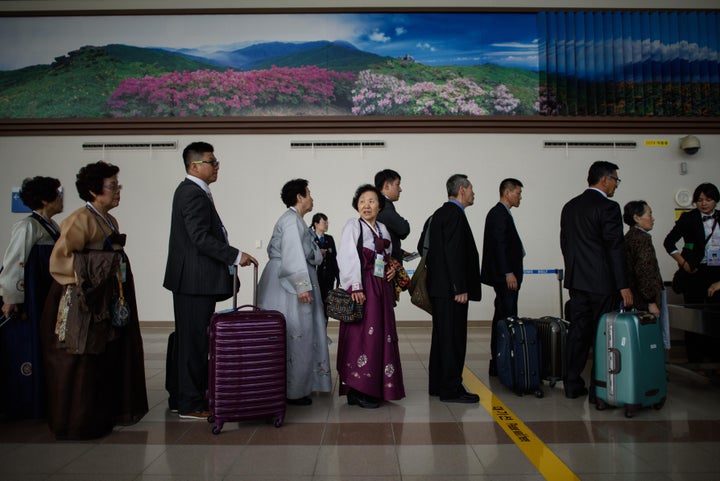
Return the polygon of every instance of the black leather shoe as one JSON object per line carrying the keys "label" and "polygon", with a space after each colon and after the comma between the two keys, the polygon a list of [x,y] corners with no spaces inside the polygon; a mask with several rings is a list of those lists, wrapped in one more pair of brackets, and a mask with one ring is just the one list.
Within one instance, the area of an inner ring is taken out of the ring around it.
{"label": "black leather shoe", "polygon": [[443,402],[456,403],[460,403],[471,404],[479,402],[479,395],[472,393],[463,391],[463,392],[451,397],[440,396],[440,400]]}
{"label": "black leather shoe", "polygon": [[583,388],[572,390],[566,390],[565,393],[566,398],[573,399],[574,399],[588,395],[588,389],[584,387],[581,387]]}
{"label": "black leather shoe", "polygon": [[373,398],[353,389],[351,389],[347,394],[348,405],[357,405],[362,408],[367,409],[375,409],[380,406],[380,402],[374,398]]}
{"label": "black leather shoe", "polygon": [[305,397],[293,399],[287,398],[286,400],[287,404],[292,405],[303,406],[307,406],[312,404],[312,400],[310,397],[306,396]]}

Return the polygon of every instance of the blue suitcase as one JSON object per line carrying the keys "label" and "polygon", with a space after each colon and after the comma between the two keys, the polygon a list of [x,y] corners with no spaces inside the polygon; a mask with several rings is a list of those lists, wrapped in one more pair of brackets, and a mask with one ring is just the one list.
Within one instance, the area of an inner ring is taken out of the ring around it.
{"label": "blue suitcase", "polygon": [[625,407],[625,417],[631,417],[642,407],[662,408],[666,399],[667,385],[665,367],[665,357],[661,326],[657,318],[652,314],[645,312],[613,312],[602,315],[598,325],[594,355],[595,377],[594,382],[597,401],[596,408],[602,410],[608,406]]}
{"label": "blue suitcase", "polygon": [[497,344],[497,351],[494,356],[498,377],[501,383],[511,389],[517,394],[521,396],[526,393],[532,393],[539,398],[544,396],[541,386],[541,358],[540,347],[537,336],[537,329],[535,324],[531,319],[515,318],[510,318],[498,321],[496,334]]}

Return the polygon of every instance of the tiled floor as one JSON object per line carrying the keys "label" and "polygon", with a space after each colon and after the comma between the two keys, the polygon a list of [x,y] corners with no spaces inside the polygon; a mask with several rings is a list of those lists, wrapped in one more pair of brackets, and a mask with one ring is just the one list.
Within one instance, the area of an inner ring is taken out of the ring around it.
{"label": "tiled floor", "polygon": [[[505,481],[577,479],[592,481],[716,481],[720,479],[720,387],[675,374],[671,374],[667,404],[660,410],[645,409],[632,419],[626,419],[622,410],[597,411],[584,400],[566,400],[560,384],[552,388],[545,386],[545,398],[517,397],[487,375],[489,332],[485,327],[471,327],[469,336],[467,366],[488,389],[480,405],[445,404],[426,395],[430,327],[402,327],[400,333],[407,398],[372,411],[349,406],[337,394],[337,378],[334,395],[314,395],[312,407],[289,407],[284,426],[277,428],[264,421],[226,424],[221,435],[213,435],[207,422],[181,420],[167,410],[164,386],[165,348],[169,329],[146,326],[143,330],[151,411],[135,426],[120,428],[104,439],[91,442],[55,442],[42,422],[0,423],[0,480],[15,481],[36,480],[101,481],[222,480],[233,481],[328,480],[415,481]],[[533,463],[487,410],[488,396],[508,409],[531,431],[538,454]],[[329,337],[337,340],[337,325],[330,324]],[[564,470],[547,469],[553,458]]]}

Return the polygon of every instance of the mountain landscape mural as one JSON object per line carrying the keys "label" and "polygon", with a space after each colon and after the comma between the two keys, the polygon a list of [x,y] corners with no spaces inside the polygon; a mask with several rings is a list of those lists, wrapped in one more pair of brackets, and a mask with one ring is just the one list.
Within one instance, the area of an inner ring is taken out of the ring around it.
{"label": "mountain landscape mural", "polygon": [[[496,40],[517,39],[517,34],[487,35],[501,17],[516,25],[521,17],[508,15],[376,14],[372,15],[324,14],[283,16],[265,15],[222,15],[200,16],[200,23],[209,19],[231,27],[234,34],[221,38],[213,34],[221,27],[193,25],[193,32],[201,32],[191,45],[180,45],[178,39],[154,36],[154,32],[184,31],[171,26],[188,18],[155,17],[156,22],[170,22],[166,28],[146,30],[146,17],[134,17],[98,18],[100,22],[88,35],[87,19],[64,18],[46,19],[0,18],[0,41],[8,41],[0,49],[0,118],[72,118],[344,115],[509,115],[533,113],[537,95],[537,47],[531,31],[522,30],[527,39],[513,46],[490,47],[479,41],[480,35]],[[13,31],[20,33],[30,21],[49,22],[35,31],[45,32],[44,44],[54,48],[73,47],[55,55],[45,64],[30,45],[26,53],[5,47],[12,44]],[[521,51],[530,58],[519,61],[507,53]],[[319,33],[333,32],[333,40],[312,38]],[[535,26],[532,14],[522,21],[529,26]],[[84,20],[82,30],[76,30],[79,21]],[[448,22],[456,26],[452,31],[447,28]],[[285,21],[293,26],[284,29]]]}
{"label": "mountain landscape mural", "polygon": [[0,17],[0,119],[223,117],[252,116],[500,116],[720,116],[720,16],[718,12],[644,11],[549,11],[513,13],[470,12],[462,13],[409,13],[141,15]]}

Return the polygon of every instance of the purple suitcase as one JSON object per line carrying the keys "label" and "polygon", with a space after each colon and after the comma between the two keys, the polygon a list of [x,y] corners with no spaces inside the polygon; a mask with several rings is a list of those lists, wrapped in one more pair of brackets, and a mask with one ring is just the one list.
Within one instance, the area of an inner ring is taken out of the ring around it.
{"label": "purple suitcase", "polygon": [[[214,422],[213,434],[219,434],[225,422],[229,422],[260,418],[273,418],[275,427],[280,427],[284,420],[286,408],[286,328],[284,315],[278,311],[262,310],[252,305],[245,305],[231,310],[215,313],[211,319],[209,329],[209,363],[208,398],[210,415],[209,422]],[[255,290],[257,285],[257,266],[254,275]]]}

